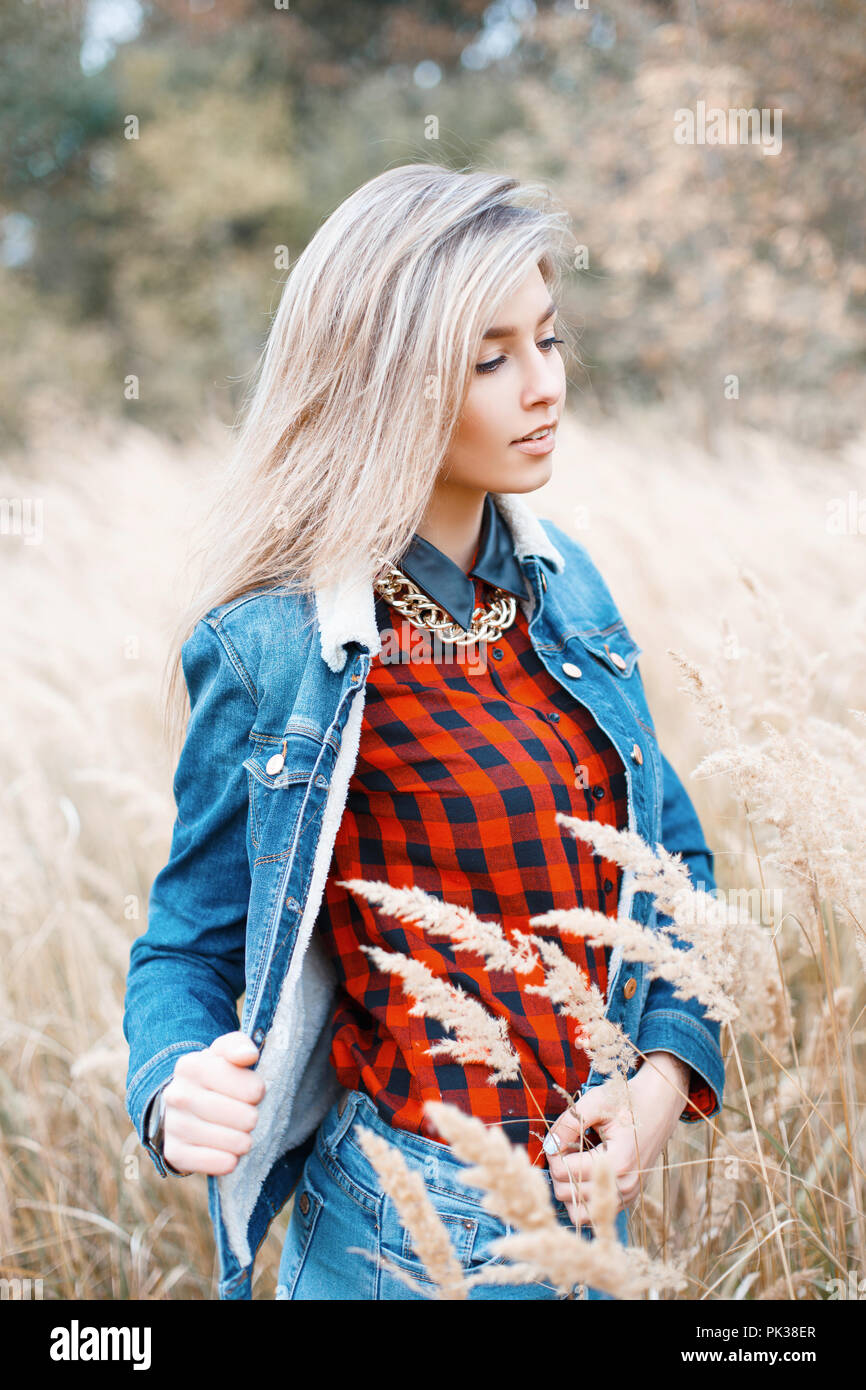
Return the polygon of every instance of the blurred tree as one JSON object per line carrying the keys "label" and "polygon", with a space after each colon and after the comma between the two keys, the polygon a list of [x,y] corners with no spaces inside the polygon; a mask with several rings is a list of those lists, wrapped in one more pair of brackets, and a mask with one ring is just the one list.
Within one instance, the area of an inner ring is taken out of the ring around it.
{"label": "blurred tree", "polygon": [[[864,185],[866,47],[857,0],[669,0],[606,0],[583,11],[564,3],[362,3],[339,7],[292,0],[287,10],[255,0],[141,0],[141,31],[104,65],[82,68],[82,49],[97,0],[15,0],[0,12],[5,67],[0,123],[5,158],[0,183],[0,271],[5,311],[0,331],[0,416],[7,439],[24,441],[29,416],[50,389],[84,409],[118,412],[184,435],[199,411],[233,419],[284,280],[277,249],[295,257],[323,218],[352,189],[390,164],[422,160],[500,168],[549,182],[573,212],[576,268],[565,313],[582,327],[583,401],[611,407],[619,394],[656,400],[679,388],[704,401],[708,416],[730,408],[756,423],[778,423],[804,438],[841,439],[861,422],[857,394],[864,360]],[[674,112],[698,103],[783,109],[784,143],[778,156],[740,146],[678,145],[673,138]],[[731,373],[741,385],[736,407],[723,393]],[[438,119],[438,139],[429,139],[428,117]]]}

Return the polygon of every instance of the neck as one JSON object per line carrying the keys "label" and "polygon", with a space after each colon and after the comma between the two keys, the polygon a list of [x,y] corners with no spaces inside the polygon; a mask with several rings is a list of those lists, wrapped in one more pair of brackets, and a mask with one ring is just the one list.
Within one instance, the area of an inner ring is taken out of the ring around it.
{"label": "neck", "polygon": [[440,481],[437,485],[420,524],[417,528],[417,534],[439,549],[467,573],[479,542],[486,490]]}

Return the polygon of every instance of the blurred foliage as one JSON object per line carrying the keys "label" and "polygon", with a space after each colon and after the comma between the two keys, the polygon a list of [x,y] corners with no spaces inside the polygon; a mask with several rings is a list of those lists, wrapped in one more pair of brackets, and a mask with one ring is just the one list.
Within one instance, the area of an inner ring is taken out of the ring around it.
{"label": "blurred foliage", "polygon": [[[580,410],[614,410],[619,399],[659,401],[678,391],[698,398],[708,425],[722,419],[775,427],[812,442],[836,443],[860,425],[866,296],[863,181],[866,41],[856,0],[717,0],[712,4],[609,0],[581,11],[568,4],[363,3],[337,7],[296,0],[285,10],[257,0],[164,0],[142,7],[142,31],[96,72],[84,72],[78,57],[90,17],[86,0],[15,0],[0,13],[5,70],[0,126],[5,154],[0,185],[0,263],[5,311],[0,336],[0,416],[7,441],[22,444],[35,417],[49,413],[124,415],[183,438],[206,413],[232,423],[284,282],[278,248],[294,259],[331,209],[355,187],[389,165],[431,159],[458,167],[470,163],[546,180],[572,213],[577,254],[563,311],[580,329],[581,359],[571,376]],[[678,145],[673,138],[675,111],[708,105],[783,109],[782,150],[765,156],[758,145]],[[418,85],[416,65],[433,62],[442,74],[435,86]],[[485,65],[467,66],[466,57],[487,43]],[[725,399],[725,378],[737,376],[739,398]],[[438,117],[439,139],[426,139],[425,121]],[[124,382],[138,378],[139,398],[125,399]]]}

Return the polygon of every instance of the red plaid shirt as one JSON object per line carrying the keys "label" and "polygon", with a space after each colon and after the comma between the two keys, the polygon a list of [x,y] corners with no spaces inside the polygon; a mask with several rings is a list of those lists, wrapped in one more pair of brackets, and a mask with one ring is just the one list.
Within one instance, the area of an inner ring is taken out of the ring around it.
{"label": "red plaid shirt", "polygon": [[[444,1100],[504,1130],[539,1162],[545,1129],[568,1104],[554,1083],[573,1096],[585,1082],[590,1066],[577,1025],[544,996],[527,992],[525,985],[544,983],[541,964],[529,975],[487,968],[480,955],[397,919],[337,883],[358,877],[414,887],[501,923],[506,934],[531,932],[555,942],[606,996],[609,948],[593,948],[579,938],[561,937],[557,929],[528,926],[532,915],[583,906],[615,916],[622,872],[555,823],[556,812],[627,826],[626,776],[617,751],[593,717],[545,670],[530,641],[520,604],[514,624],[488,645],[486,666],[481,675],[459,660],[394,661],[393,650],[374,658],[368,677],[360,745],[317,925],[341,983],[333,1017],[331,1059],[342,1085],[367,1092],[390,1124],[443,1141],[422,1112],[425,1099]],[[377,969],[361,944],[410,955],[508,1021],[509,1038],[520,1058],[520,1078],[491,1086],[489,1067],[429,1056],[430,1042],[452,1035],[441,1023],[409,1012],[414,1000],[398,976]],[[394,609],[377,598],[379,630],[391,629],[402,653],[425,638]],[[705,1115],[715,1104],[710,1087],[692,1070],[690,1101]],[[493,590],[485,580],[474,577],[475,602],[486,604]]]}

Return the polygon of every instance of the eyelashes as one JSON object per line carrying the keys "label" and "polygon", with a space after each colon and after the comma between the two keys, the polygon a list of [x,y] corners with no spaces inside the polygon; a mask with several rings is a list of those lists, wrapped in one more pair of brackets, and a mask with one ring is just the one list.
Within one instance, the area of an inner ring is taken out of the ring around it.
{"label": "eyelashes", "polygon": [[[500,364],[506,360],[503,355],[489,362],[476,365],[476,372],[480,374],[486,374],[495,371]],[[550,337],[539,342],[538,346],[548,352],[552,351],[553,346],[557,344],[561,344],[565,341],[554,337]]]}

